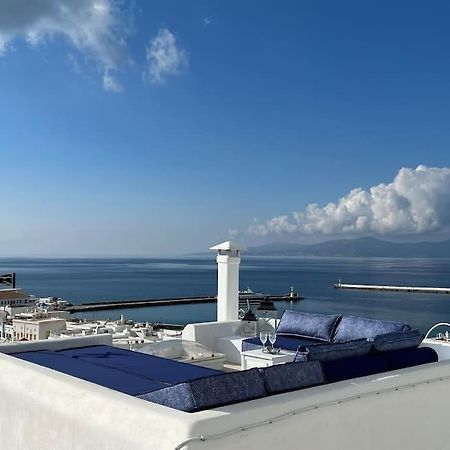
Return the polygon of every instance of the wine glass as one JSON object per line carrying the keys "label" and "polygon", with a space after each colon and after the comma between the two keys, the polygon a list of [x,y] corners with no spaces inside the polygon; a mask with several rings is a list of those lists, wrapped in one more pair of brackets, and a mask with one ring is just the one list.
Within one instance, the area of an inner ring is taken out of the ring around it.
{"label": "wine glass", "polygon": [[276,338],[277,338],[276,334],[274,331],[269,333],[268,338],[272,348],[272,351],[274,348],[274,343],[276,342]]}
{"label": "wine glass", "polygon": [[260,332],[260,340],[263,346],[263,351],[265,351],[265,345],[267,341],[268,337],[268,333],[266,332]]}

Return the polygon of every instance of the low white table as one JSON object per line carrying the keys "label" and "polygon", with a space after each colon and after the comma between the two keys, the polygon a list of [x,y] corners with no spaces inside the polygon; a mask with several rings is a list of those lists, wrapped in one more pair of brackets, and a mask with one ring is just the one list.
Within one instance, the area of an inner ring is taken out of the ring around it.
{"label": "low white table", "polygon": [[294,360],[295,353],[282,352],[275,354],[266,353],[262,352],[262,349],[255,350],[245,351],[241,353],[241,370],[244,370],[257,367],[258,368],[262,368],[284,363],[291,362]]}

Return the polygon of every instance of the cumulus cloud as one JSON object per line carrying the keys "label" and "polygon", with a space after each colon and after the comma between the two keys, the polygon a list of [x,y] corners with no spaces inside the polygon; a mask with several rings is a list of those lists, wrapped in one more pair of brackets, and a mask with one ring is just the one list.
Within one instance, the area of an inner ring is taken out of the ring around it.
{"label": "cumulus cloud", "polygon": [[392,235],[408,234],[450,230],[450,168],[432,168],[421,165],[414,169],[402,168],[391,183],[374,186],[367,191],[360,188],[354,189],[336,202],[329,203],[322,207],[316,204],[309,204],[304,211],[297,212],[272,218],[263,223],[254,223],[246,230],[250,234],[260,236],[275,234],[332,235],[351,234],[356,235],[369,234]]}
{"label": "cumulus cloud", "polygon": [[155,84],[164,84],[168,76],[179,74],[188,67],[188,54],[184,49],[177,47],[176,38],[167,28],[163,28],[158,31],[156,36],[151,40],[146,50],[147,67],[144,73],[144,79],[150,83]]}
{"label": "cumulus cloud", "polygon": [[126,59],[126,44],[125,39],[131,29],[122,16],[119,3],[113,0],[1,0],[0,5],[0,56],[4,55],[12,48],[13,42],[17,39],[23,39],[31,46],[35,47],[51,39],[62,38],[88,60],[95,63],[103,74],[103,87],[107,90],[117,92],[121,91],[121,86],[114,77],[114,73]]}

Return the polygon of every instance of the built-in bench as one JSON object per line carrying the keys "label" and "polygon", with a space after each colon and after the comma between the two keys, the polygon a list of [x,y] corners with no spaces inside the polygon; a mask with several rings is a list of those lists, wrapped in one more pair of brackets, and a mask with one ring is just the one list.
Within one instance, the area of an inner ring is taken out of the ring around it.
{"label": "built-in bench", "polygon": [[381,352],[335,359],[311,360],[289,363],[266,368],[227,373],[215,370],[103,345],[92,346],[56,351],[43,350],[11,353],[11,356],[41,365],[105,387],[149,401],[187,412],[194,412],[325,384],[437,361],[437,354],[432,348],[404,348],[386,352]]}
{"label": "built-in bench", "polygon": [[[57,350],[15,351],[10,355],[126,394],[186,412],[194,412],[296,390],[375,374],[437,361],[437,353],[428,347],[418,348],[424,336],[405,323],[368,319],[359,317],[303,313],[285,310],[277,330],[277,346],[295,352],[294,362],[261,369],[253,369],[229,373],[104,345],[97,345]],[[256,345],[254,340],[245,340],[242,345]]]}
{"label": "built-in bench", "polygon": [[199,378],[152,391],[137,397],[173,408],[188,412],[195,412],[268,396],[302,389],[386,372],[392,370],[434,362],[438,360],[436,352],[432,348],[424,347],[423,348],[405,349],[389,352],[332,360],[324,362],[317,361],[295,362],[259,369],[255,368],[239,372],[226,373]]}

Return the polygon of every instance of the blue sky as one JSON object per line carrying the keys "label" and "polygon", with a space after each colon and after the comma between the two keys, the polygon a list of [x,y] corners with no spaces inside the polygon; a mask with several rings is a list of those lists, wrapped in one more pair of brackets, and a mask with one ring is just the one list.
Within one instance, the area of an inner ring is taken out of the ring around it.
{"label": "blue sky", "polygon": [[[62,13],[54,0],[43,0],[31,8],[26,0],[6,0],[0,4],[0,182],[3,200],[0,215],[0,253],[4,255],[150,255],[201,251],[231,235],[248,245],[274,240],[306,242],[343,236],[378,235],[393,239],[446,237],[450,219],[444,212],[450,204],[449,148],[450,76],[450,5],[446,2],[276,1],[139,1],[118,5],[107,0],[60,1],[70,7]],[[407,204],[406,213],[382,227],[373,210],[379,206],[368,189],[385,182],[381,204],[395,195],[390,214]],[[357,187],[368,193],[362,213],[340,200]],[[306,212],[311,202],[319,205],[314,218]],[[100,4],[108,13],[90,20]],[[332,211],[321,209],[331,201],[337,208]],[[322,228],[323,214],[333,226]],[[423,203],[432,204],[432,211],[424,211]]]}

